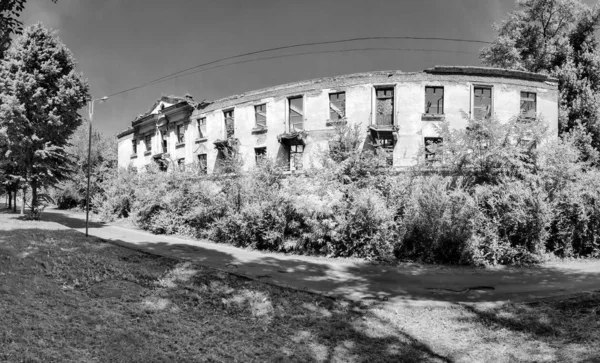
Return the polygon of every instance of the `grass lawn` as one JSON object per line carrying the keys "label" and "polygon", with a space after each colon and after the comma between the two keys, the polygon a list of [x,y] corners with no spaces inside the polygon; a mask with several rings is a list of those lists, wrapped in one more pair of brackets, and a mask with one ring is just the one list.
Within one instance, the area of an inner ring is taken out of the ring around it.
{"label": "grass lawn", "polygon": [[368,305],[336,300],[265,284],[192,264],[122,248],[81,234],[54,223],[19,220],[15,214],[0,214],[0,361],[17,362],[487,362],[600,361],[600,293],[585,294],[547,302],[468,306],[448,303],[391,305],[372,303]]}

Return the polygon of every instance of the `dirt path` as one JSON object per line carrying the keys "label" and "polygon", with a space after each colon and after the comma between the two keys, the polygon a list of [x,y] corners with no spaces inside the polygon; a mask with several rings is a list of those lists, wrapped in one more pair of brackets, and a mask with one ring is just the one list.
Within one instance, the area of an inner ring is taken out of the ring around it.
{"label": "dirt path", "polygon": [[[580,262],[558,263],[529,268],[510,268],[478,269],[473,268],[427,267],[411,265],[389,266],[373,264],[367,262],[317,258],[266,253],[237,248],[204,240],[189,240],[172,236],[155,235],[139,230],[104,223],[92,222],[89,230],[90,234],[120,245],[160,255],[198,262],[205,266],[235,273],[271,283],[354,300],[375,299],[393,302],[406,301],[442,301],[465,302],[516,301],[531,300],[587,291],[600,290],[600,262]],[[43,219],[50,220],[81,232],[85,232],[85,214],[66,211],[50,210],[45,213]]]}

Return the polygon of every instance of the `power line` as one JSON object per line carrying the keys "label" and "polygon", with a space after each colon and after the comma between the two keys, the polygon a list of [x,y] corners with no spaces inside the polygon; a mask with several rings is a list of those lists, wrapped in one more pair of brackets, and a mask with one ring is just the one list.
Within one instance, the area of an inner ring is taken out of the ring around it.
{"label": "power line", "polygon": [[164,78],[156,81],[150,82],[148,86],[170,80],[190,75],[209,70],[234,65],[253,62],[263,60],[283,58],[304,55],[331,53],[339,53],[359,51],[372,51],[376,50],[381,51],[381,50],[388,51],[429,51],[464,54],[479,54],[474,52],[460,51],[443,50],[419,48],[383,48],[375,47],[373,48],[356,48],[340,50],[320,51],[303,52],[281,55],[257,58],[248,60],[245,60],[218,65],[189,72],[172,76],[168,78]]}
{"label": "power line", "polygon": [[144,83],[134,87],[127,89],[108,95],[108,97],[112,97],[127,92],[142,88],[161,80],[195,69],[210,65],[224,61],[252,55],[274,51],[299,47],[343,43],[368,40],[435,40],[461,42],[467,43],[490,44],[492,43],[484,41],[455,38],[427,37],[402,37],[384,36],[382,37],[361,37],[338,40],[303,43],[302,43],[265,49],[236,55],[223,58],[201,64],[179,71],[167,75]]}

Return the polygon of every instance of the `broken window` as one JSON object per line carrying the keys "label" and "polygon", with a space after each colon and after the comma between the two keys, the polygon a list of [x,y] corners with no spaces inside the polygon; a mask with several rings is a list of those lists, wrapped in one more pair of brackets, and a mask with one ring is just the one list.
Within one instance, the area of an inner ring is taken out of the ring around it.
{"label": "broken window", "polygon": [[151,143],[152,135],[150,134],[146,134],[148,135],[145,135],[144,139],[146,151],[149,152],[151,151]]}
{"label": "broken window", "polygon": [[394,88],[376,88],[376,125],[393,125],[394,101]]}
{"label": "broken window", "polygon": [[160,158],[157,159],[155,159],[156,164],[157,164],[160,171],[167,171],[168,167],[168,161]]}
{"label": "broken window", "polygon": [[228,111],[224,111],[225,127],[226,133],[225,131],[225,136],[226,138],[230,138],[234,137],[235,130],[234,117],[234,110],[226,110]]}
{"label": "broken window", "polygon": [[473,111],[475,119],[481,119],[489,117],[492,115],[492,87],[474,87],[474,98]]}
{"label": "broken window", "polygon": [[136,155],[137,153],[137,141],[138,140],[134,139],[132,141],[132,151],[133,155]]}
{"label": "broken window", "polygon": [[300,131],[303,130],[303,123],[304,119],[303,110],[303,99],[302,95],[297,97],[290,98],[288,99],[289,113],[289,124],[290,132]]}
{"label": "broken window", "polygon": [[186,142],[185,141],[185,127],[183,124],[179,124],[176,128],[177,134],[177,142],[178,144]]}
{"label": "broken window", "polygon": [[303,159],[304,145],[290,145],[289,154],[289,170],[291,171],[295,171],[302,170],[303,168]]}
{"label": "broken window", "polygon": [[201,174],[207,174],[207,154],[198,154],[198,164],[199,170]]}
{"label": "broken window", "polygon": [[255,156],[256,164],[258,164],[265,160],[267,155],[267,148],[265,147],[261,147],[259,148],[255,148]]}
{"label": "broken window", "polygon": [[425,157],[426,161],[430,162],[439,161],[441,160],[441,154],[438,150],[439,146],[443,140],[441,137],[424,137],[425,147]]}
{"label": "broken window", "polygon": [[520,103],[520,111],[522,116],[526,118],[536,118],[536,93],[530,92],[521,92]]}
{"label": "broken window", "polygon": [[167,152],[168,148],[168,138],[167,131],[165,130],[163,131],[161,131],[161,140],[162,152],[165,153]]}
{"label": "broken window", "polygon": [[197,120],[197,122],[199,135],[198,138],[200,139],[208,137],[207,136],[206,123],[206,119],[207,118],[203,117]]}
{"label": "broken window", "polygon": [[260,105],[256,105],[255,108],[255,126],[258,128],[264,128],[267,126],[266,121],[267,123],[266,114],[266,104],[262,104]]}
{"label": "broken window", "polygon": [[329,118],[330,122],[340,121],[344,119],[346,110],[345,109],[345,103],[346,105],[345,96],[345,92],[339,92],[337,93],[333,93],[329,94],[329,100],[330,114]]}
{"label": "broken window", "polygon": [[444,88],[440,87],[426,86],[425,89],[425,114],[434,114],[439,115],[444,114]]}

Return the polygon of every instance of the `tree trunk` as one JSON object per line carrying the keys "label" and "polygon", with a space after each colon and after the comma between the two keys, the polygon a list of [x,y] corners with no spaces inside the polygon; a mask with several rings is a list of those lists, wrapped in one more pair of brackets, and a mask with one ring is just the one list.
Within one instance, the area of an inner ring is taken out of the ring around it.
{"label": "tree trunk", "polygon": [[7,203],[9,211],[11,208],[12,210],[12,192],[10,191],[8,191],[8,203]]}
{"label": "tree trunk", "polygon": [[26,187],[23,187],[22,190],[22,199],[20,215],[24,215],[25,208],[26,194]]}
{"label": "tree trunk", "polygon": [[31,216],[35,216],[35,209],[37,205],[37,183],[34,179],[31,183],[32,192],[31,211]]}
{"label": "tree trunk", "polygon": [[17,204],[17,195],[18,189],[15,189],[14,193],[13,194],[13,212],[16,212]]}

